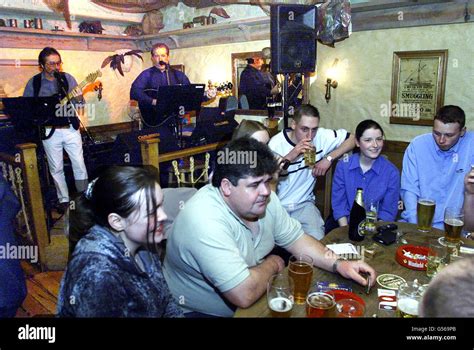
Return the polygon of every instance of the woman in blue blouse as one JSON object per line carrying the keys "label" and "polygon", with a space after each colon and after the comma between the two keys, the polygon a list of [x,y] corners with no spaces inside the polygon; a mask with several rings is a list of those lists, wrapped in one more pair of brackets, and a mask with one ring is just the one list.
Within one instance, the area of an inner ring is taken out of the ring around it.
{"label": "woman in blue blouse", "polygon": [[369,200],[379,201],[378,219],[385,221],[395,221],[398,211],[398,207],[400,187],[400,174],[396,166],[381,155],[384,143],[384,132],[380,125],[372,120],[364,120],[356,127],[356,144],[360,149],[360,153],[355,153],[348,158],[339,160],[335,171],[332,188],[332,199],[333,217],[340,226],[348,225],[350,211],[358,188],[362,188],[364,201]]}

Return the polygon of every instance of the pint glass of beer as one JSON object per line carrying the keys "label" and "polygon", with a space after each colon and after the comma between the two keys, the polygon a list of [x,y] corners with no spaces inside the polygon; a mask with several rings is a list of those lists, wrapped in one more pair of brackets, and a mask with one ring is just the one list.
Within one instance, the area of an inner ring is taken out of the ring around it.
{"label": "pint glass of beer", "polygon": [[268,282],[267,289],[267,298],[268,306],[271,312],[272,317],[282,318],[283,317],[290,317],[294,301],[294,283],[291,277],[287,275],[283,274],[276,274],[271,277]]}
{"label": "pint glass of beer", "polygon": [[336,317],[336,304],[335,300],[333,296],[324,292],[310,291],[308,294],[306,301],[306,314],[308,318]]}
{"label": "pint glass of beer", "polygon": [[305,165],[309,167],[313,167],[315,165],[316,161],[316,150],[313,146],[311,149],[305,151],[304,153],[304,157]]}
{"label": "pint glass of beer", "polygon": [[288,272],[289,276],[293,279],[294,283],[294,296],[296,304],[305,304],[307,294],[311,284],[313,272],[313,259],[307,255],[302,254],[300,255],[295,255],[290,257],[288,268]]}
{"label": "pint glass of beer", "polygon": [[435,276],[442,268],[444,268],[447,262],[448,254],[447,247],[439,242],[438,243],[438,239],[430,239],[429,244],[429,248],[427,257],[426,272],[427,277],[431,278]]}
{"label": "pint glass of beer", "polygon": [[445,210],[444,219],[445,235],[444,239],[442,243],[446,243],[448,245],[458,245],[461,239],[461,235],[464,224],[464,216],[463,209],[458,207],[447,207]]}
{"label": "pint glass of beer", "polygon": [[417,204],[417,229],[422,232],[428,232],[431,230],[432,222],[435,210],[436,205],[435,200],[423,198],[419,198]]}
{"label": "pint glass of beer", "polygon": [[398,290],[397,307],[397,316],[403,318],[414,318],[418,317],[418,307],[422,296],[425,289],[425,286],[419,284],[417,280],[412,281],[414,282],[407,282],[401,285]]}

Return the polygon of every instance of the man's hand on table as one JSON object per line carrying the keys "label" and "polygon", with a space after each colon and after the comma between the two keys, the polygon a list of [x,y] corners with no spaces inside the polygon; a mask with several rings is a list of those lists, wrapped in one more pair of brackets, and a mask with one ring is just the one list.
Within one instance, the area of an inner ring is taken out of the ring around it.
{"label": "man's hand on table", "polygon": [[349,279],[353,280],[361,285],[366,286],[367,282],[366,278],[361,275],[360,272],[368,273],[370,277],[369,278],[372,287],[375,283],[377,274],[374,269],[364,262],[360,261],[341,261],[337,267],[337,272],[342,276]]}

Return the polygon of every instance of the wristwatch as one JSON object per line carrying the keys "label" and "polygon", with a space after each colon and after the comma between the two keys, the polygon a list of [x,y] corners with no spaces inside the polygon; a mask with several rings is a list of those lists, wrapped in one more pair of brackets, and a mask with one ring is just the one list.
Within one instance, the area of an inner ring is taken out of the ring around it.
{"label": "wristwatch", "polygon": [[333,157],[329,155],[328,154],[325,158],[331,163],[332,163]]}
{"label": "wristwatch", "polygon": [[336,259],[332,266],[332,271],[333,273],[337,273],[337,269],[340,262],[345,261],[347,261],[347,259],[343,258],[340,258]]}

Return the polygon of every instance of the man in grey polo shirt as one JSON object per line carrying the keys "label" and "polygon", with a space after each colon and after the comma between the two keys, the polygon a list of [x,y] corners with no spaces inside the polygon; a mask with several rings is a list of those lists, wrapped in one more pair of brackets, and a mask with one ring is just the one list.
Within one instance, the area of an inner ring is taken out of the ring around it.
{"label": "man in grey polo shirt", "polygon": [[275,244],[284,248],[294,255],[302,253],[312,256],[315,266],[331,271],[334,271],[363,285],[367,282],[358,272],[369,272],[372,285],[375,280],[375,271],[363,262],[354,262],[339,260],[327,253],[326,248],[314,238],[304,233],[299,222],[289,217],[276,195],[270,189],[270,180],[279,166],[271,151],[266,145],[249,138],[242,138],[233,141],[218,153],[216,166],[211,185],[207,185],[196,193],[187,203],[177,217],[167,243],[167,251],[164,263],[164,274],[171,291],[186,313],[199,316],[210,315],[224,317],[231,317],[237,307],[244,308],[251,306],[265,293],[268,279],[274,274],[283,270],[284,262],[279,256],[269,255]]}

